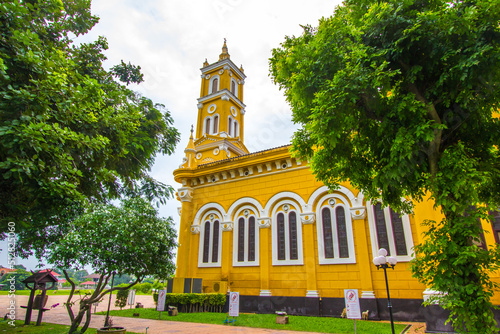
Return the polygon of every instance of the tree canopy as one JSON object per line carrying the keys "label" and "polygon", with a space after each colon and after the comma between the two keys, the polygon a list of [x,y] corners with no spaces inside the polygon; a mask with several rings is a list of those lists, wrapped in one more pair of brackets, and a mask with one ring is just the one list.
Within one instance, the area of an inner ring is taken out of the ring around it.
{"label": "tree canopy", "polygon": [[490,300],[495,286],[489,278],[489,271],[498,268],[499,251],[495,245],[486,250],[476,246],[482,232],[476,220],[489,218],[488,211],[500,206],[500,124],[497,113],[500,106],[500,1],[418,1],[356,1],[346,0],[331,17],[321,19],[318,27],[305,26],[302,36],[286,38],[279,48],[274,49],[270,63],[271,77],[280,86],[292,108],[294,122],[303,125],[294,135],[292,151],[303,159],[309,159],[315,176],[333,189],[340,182],[347,181],[364,192],[366,198],[380,201],[398,210],[409,212],[412,208],[411,200],[421,202],[428,194],[445,217],[441,222],[428,221],[427,241],[415,247],[416,257],[413,268],[414,275],[430,288],[447,293],[442,304],[450,310],[457,330],[486,333],[495,332]]}
{"label": "tree canopy", "polygon": [[90,0],[61,1],[57,0],[18,0],[0,3],[0,174],[0,233],[4,232],[5,222],[14,221],[21,240],[27,240],[31,237],[43,238],[48,226],[57,225],[78,214],[82,203],[105,202],[125,194],[150,192],[151,196],[172,194],[172,189],[153,180],[148,174],[156,154],[171,154],[179,136],[169,112],[164,107],[130,90],[125,84],[142,82],[140,67],[122,62],[107,71],[103,65],[107,43],[103,36],[94,42],[75,44],[75,39],[89,31],[99,20],[90,13]]}
{"label": "tree canopy", "polygon": [[[72,286],[72,290],[66,304],[72,323],[72,333],[76,330],[86,314],[83,333],[88,326],[90,319],[91,306],[112,290],[127,289],[149,275],[162,279],[168,279],[175,269],[174,253],[177,246],[176,235],[172,218],[162,218],[158,216],[158,212],[146,199],[140,198],[122,200],[120,207],[112,204],[95,204],[72,221],[65,225],[65,230],[62,236],[54,242],[47,245],[47,260],[59,268],[74,268],[79,269],[89,266],[101,277],[92,294],[81,299],[79,305],[79,313],[75,316],[71,308],[73,294],[76,287],[67,270],[63,270],[65,277]],[[118,287],[111,289],[106,289],[112,275],[132,275],[136,278],[134,282],[124,287]]]}

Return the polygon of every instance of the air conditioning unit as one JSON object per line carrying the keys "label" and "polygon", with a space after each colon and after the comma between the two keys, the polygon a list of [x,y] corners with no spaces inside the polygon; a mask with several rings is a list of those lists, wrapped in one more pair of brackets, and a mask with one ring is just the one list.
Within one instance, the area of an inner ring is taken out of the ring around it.
{"label": "air conditioning unit", "polygon": [[213,282],[212,288],[213,292],[218,293],[223,293],[225,294],[228,290],[228,282],[226,281],[215,281],[217,282]]}

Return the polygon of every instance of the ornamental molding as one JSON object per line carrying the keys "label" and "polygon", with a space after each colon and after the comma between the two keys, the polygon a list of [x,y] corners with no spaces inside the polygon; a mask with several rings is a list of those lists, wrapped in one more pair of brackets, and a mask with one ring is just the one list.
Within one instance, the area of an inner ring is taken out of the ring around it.
{"label": "ornamental molding", "polygon": [[191,225],[191,228],[190,229],[192,234],[200,234],[200,225]]}
{"label": "ornamental molding", "polygon": [[181,207],[177,207],[177,211],[179,216],[181,216],[182,212],[182,208]]}
{"label": "ornamental molding", "polygon": [[261,228],[269,228],[271,225],[271,218],[267,217],[263,217],[265,218],[257,218],[258,224],[260,229]]}
{"label": "ornamental molding", "polygon": [[232,100],[237,106],[240,110],[246,108],[246,105],[235,96],[226,88],[220,90],[215,93],[204,96],[197,99],[198,103],[206,103],[214,101],[224,96],[223,100],[227,101]]}
{"label": "ornamental molding", "polygon": [[240,77],[244,80],[246,76],[230,59],[223,59],[200,69],[203,74],[207,74],[207,73],[217,69],[220,68],[226,69],[230,69],[234,72]]}
{"label": "ornamental molding", "polygon": [[189,187],[183,187],[178,190],[178,194],[181,201],[182,202],[191,202],[193,198],[193,188]]}
{"label": "ornamental molding", "polygon": [[364,206],[357,206],[355,207],[351,207],[350,210],[351,216],[353,220],[361,220],[366,218],[366,207]]}
{"label": "ornamental molding", "polygon": [[225,222],[223,222],[222,225],[222,231],[228,232],[233,230],[233,226],[234,226],[233,222],[229,221]]}
{"label": "ornamental molding", "polygon": [[301,221],[303,225],[313,224],[315,221],[315,214],[312,212],[308,213],[301,213],[300,215]]}

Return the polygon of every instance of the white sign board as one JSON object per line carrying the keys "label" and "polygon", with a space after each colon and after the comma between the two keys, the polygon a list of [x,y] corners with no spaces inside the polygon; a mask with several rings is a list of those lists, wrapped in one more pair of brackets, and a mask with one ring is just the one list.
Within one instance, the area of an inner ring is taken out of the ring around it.
{"label": "white sign board", "polygon": [[239,292],[230,292],[229,297],[229,316],[231,316],[235,317],[239,316]]}
{"label": "white sign board", "polygon": [[161,312],[164,311],[165,311],[165,305],[166,293],[166,289],[164,290],[160,290],[158,295],[157,308],[156,310]]}
{"label": "white sign board", "polygon": [[361,319],[360,302],[359,304],[358,290],[356,289],[345,289],[344,291],[346,310],[346,314],[348,319]]}
{"label": "white sign board", "polygon": [[133,305],[135,304],[135,300],[136,290],[132,289],[133,290],[129,290],[129,292],[127,302],[128,305]]}

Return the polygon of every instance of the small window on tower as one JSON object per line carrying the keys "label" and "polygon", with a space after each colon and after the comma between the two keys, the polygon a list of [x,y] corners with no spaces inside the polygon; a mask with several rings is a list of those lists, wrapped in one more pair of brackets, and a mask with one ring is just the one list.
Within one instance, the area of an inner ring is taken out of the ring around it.
{"label": "small window on tower", "polygon": [[211,92],[212,94],[217,92],[218,90],[218,79],[216,78],[214,78],[212,82],[212,90]]}
{"label": "small window on tower", "polygon": [[213,134],[219,133],[218,132],[218,126],[219,118],[218,116],[214,116],[213,129]]}
{"label": "small window on tower", "polygon": [[206,117],[205,124],[205,132],[206,134],[210,134],[210,130],[211,120],[209,116],[207,119]]}
{"label": "small window on tower", "polygon": [[228,135],[231,136],[232,136],[232,130],[233,124],[232,119],[230,116],[228,119]]}

